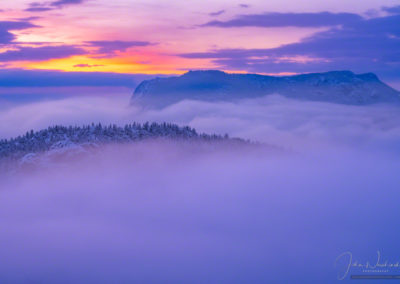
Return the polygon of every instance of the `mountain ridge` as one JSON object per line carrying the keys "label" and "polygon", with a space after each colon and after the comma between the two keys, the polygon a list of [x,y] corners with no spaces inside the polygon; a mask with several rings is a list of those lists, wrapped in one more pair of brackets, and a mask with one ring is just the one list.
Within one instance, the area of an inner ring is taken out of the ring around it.
{"label": "mountain ridge", "polygon": [[189,71],[180,76],[157,78],[141,82],[135,90],[131,100],[133,104],[138,103],[145,106],[163,107],[186,99],[213,101],[232,101],[242,99],[254,98],[272,94],[279,94],[289,98],[304,100],[329,102],[356,105],[364,105],[376,103],[400,103],[400,93],[384,83],[373,73],[356,74],[348,70],[319,73],[310,73],[287,76],[274,76],[255,74],[232,74],[217,70],[204,70],[202,71]]}

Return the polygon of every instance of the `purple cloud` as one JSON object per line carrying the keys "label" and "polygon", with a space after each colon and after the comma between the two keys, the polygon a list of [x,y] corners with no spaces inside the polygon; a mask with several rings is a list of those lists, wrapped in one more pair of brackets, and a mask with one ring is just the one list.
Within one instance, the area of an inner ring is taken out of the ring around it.
{"label": "purple cloud", "polygon": [[218,16],[226,12],[225,10],[221,10],[214,12],[208,14],[211,16]]}
{"label": "purple cloud", "polygon": [[85,43],[89,45],[89,46],[98,48],[97,53],[106,55],[107,56],[112,56],[117,52],[123,52],[132,47],[141,47],[151,45],[152,43],[144,41],[121,41],[115,40],[117,41],[88,41]]}
{"label": "purple cloud", "polygon": [[[359,72],[372,71],[385,78],[393,78],[400,73],[400,31],[398,23],[400,23],[400,14],[391,16],[353,21],[343,23],[340,28],[333,27],[327,31],[317,33],[297,43],[283,45],[276,48],[260,49],[228,49],[212,50],[207,52],[179,54],[179,56],[187,58],[208,58],[213,59],[215,64],[226,70],[246,70],[252,72],[318,72],[336,69],[349,69]],[[296,57],[306,58],[311,60],[296,61]]]}
{"label": "purple cloud", "polygon": [[0,29],[11,30],[21,30],[35,27],[39,27],[38,26],[33,24],[28,21],[0,21]]}
{"label": "purple cloud", "polygon": [[34,2],[33,2],[29,4],[29,7],[24,11],[35,12],[41,12],[46,11],[53,10],[53,8],[49,7],[44,3]]}
{"label": "purple cloud", "polygon": [[77,65],[73,65],[73,67],[78,68],[85,68],[100,67],[105,65],[91,64],[75,64]]}
{"label": "purple cloud", "polygon": [[0,87],[10,87],[15,88],[24,87],[60,87],[93,86],[93,87],[100,86],[110,86],[134,88],[137,84],[146,79],[153,78],[154,76],[139,74],[124,74],[100,72],[69,72],[46,70],[33,70],[11,69],[0,70]]}
{"label": "purple cloud", "polygon": [[1,53],[0,54],[0,61],[6,62],[9,61],[40,61],[53,59],[58,58],[63,58],[68,57],[74,55],[78,55],[87,53],[85,50],[74,46],[65,45],[63,46],[54,46],[32,47],[21,47],[17,50],[11,50]]}
{"label": "purple cloud", "polygon": [[15,38],[15,36],[11,33],[6,30],[0,28],[0,44],[3,44],[8,43],[14,40]]}
{"label": "purple cloud", "polygon": [[382,10],[388,13],[393,14],[400,14],[400,5],[396,6],[390,7],[382,7]]}
{"label": "purple cloud", "polygon": [[28,8],[24,10],[26,11],[33,12],[39,12],[50,11],[56,9],[60,9],[64,7],[65,6],[70,5],[81,4],[85,2],[87,0],[57,0],[59,1],[54,1],[49,3],[47,2],[34,2],[30,3]]}
{"label": "purple cloud", "polygon": [[59,0],[57,1],[51,2],[50,5],[53,6],[59,7],[61,6],[77,4],[81,4],[87,0]]}
{"label": "purple cloud", "polygon": [[239,4],[239,7],[244,8],[248,8],[251,6],[247,4]]}
{"label": "purple cloud", "polygon": [[25,11],[34,12],[41,12],[53,10],[52,8],[44,7],[32,7],[25,9]]}
{"label": "purple cloud", "polygon": [[8,31],[16,30],[20,30],[38,27],[38,26],[33,24],[28,21],[0,21],[0,44],[6,44],[10,43],[16,38],[14,34],[13,34]]}
{"label": "purple cloud", "polygon": [[356,22],[363,19],[360,15],[349,13],[341,13],[321,12],[319,13],[266,13],[262,14],[240,15],[231,20],[225,21],[219,21],[215,20],[202,25],[200,26],[207,27],[211,26],[224,28],[241,27],[287,27],[291,26],[300,27],[316,27],[340,25],[346,23]]}

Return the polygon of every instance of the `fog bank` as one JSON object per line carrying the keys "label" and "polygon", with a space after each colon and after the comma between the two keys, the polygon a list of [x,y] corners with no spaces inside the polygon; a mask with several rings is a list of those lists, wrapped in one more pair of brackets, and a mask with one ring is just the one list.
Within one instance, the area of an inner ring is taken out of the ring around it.
{"label": "fog bank", "polygon": [[72,161],[60,168],[52,168],[31,173],[25,172],[14,178],[2,178],[0,197],[0,251],[2,258],[0,269],[0,281],[6,283],[36,282],[45,283],[166,283],[336,283],[338,275],[344,271],[344,266],[335,267],[334,263],[337,256],[346,251],[352,251],[359,260],[374,259],[377,250],[381,250],[389,260],[395,259],[399,251],[397,226],[399,191],[398,192],[400,160],[354,154],[339,157],[321,153],[318,158],[295,155],[273,155],[233,150],[221,153],[196,151],[197,145],[182,147],[167,143],[139,144],[127,146],[106,147],[96,155]]}
{"label": "fog bank", "polygon": [[306,149],[311,150],[317,147],[329,148],[341,147],[379,149],[386,151],[400,151],[400,108],[396,106],[384,105],[360,106],[352,106],[327,103],[300,101],[287,99],[277,95],[268,96],[263,98],[242,101],[238,103],[216,102],[184,101],[160,110],[142,109],[136,106],[128,106],[129,98],[126,94],[112,97],[79,97],[56,100],[52,100],[9,106],[4,106],[0,114],[0,124],[3,126],[0,131],[0,138],[8,138],[22,134],[31,129],[38,130],[54,124],[73,125],[78,125],[101,122],[106,124],[113,123],[121,125],[135,121],[140,122],[150,121],[161,122],[165,121],[193,127],[202,132],[222,134],[227,133],[233,136],[274,144],[302,151]]}
{"label": "fog bank", "polygon": [[166,121],[194,127],[199,131],[223,133],[282,146],[286,151],[274,152],[255,150],[202,148],[196,143],[179,144],[166,141],[101,146],[95,153],[34,170],[25,170],[13,175],[0,173],[0,283],[335,283],[345,275],[345,283],[351,274],[361,274],[361,270],[353,269],[346,275],[346,261],[334,262],[343,252],[351,252],[355,261],[375,263],[379,250],[383,261],[398,262],[400,253],[398,224],[399,176],[400,114],[398,108],[381,105],[361,107],[293,101],[277,96],[262,99],[245,101],[240,104],[185,101],[161,110],[146,110],[126,106],[125,99],[93,98],[74,98],[5,107],[0,113],[1,137],[16,136],[31,128],[38,129],[54,124],[79,124],[96,122],[121,124],[134,121]]}

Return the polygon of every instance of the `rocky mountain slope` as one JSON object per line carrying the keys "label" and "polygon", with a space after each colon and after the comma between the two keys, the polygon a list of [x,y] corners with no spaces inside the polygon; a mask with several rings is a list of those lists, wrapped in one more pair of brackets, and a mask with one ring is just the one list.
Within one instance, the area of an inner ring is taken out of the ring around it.
{"label": "rocky mountain slope", "polygon": [[335,71],[323,73],[315,73],[281,77],[252,74],[230,74],[220,71],[190,71],[179,77],[158,78],[144,81],[137,87],[132,98],[132,103],[153,107],[162,107],[186,99],[213,101],[233,101],[241,99],[261,97],[270,94],[278,94],[294,99],[329,102],[345,104],[360,105],[379,103],[400,103],[400,93],[382,82],[372,73],[358,74],[348,71]]}

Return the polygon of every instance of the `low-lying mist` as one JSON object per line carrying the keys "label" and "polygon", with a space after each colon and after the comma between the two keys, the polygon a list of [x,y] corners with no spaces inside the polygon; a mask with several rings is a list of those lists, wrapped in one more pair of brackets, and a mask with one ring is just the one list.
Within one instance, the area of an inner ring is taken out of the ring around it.
{"label": "low-lying mist", "polygon": [[184,101],[161,110],[153,110],[128,107],[126,101],[103,98],[75,98],[8,107],[0,112],[1,139],[56,124],[73,125],[95,122],[124,124],[134,121],[166,121],[194,127],[201,132],[224,134],[255,140],[283,147],[285,151],[271,152],[256,148],[252,150],[204,148],[199,143],[164,141],[157,141],[101,146],[94,154],[80,156],[66,163],[36,170],[21,171],[13,175],[1,174],[0,187],[0,283],[336,283],[338,279],[360,271],[353,269],[346,275],[346,263],[334,263],[338,256],[345,252],[351,252],[355,261],[376,263],[378,250],[382,261],[399,262],[400,251],[398,226],[400,127],[400,109],[382,105],[363,107],[295,101],[276,96],[236,103],[216,103]]}
{"label": "low-lying mist", "polygon": [[134,122],[168,122],[191,126],[201,132],[223,134],[228,133],[233,136],[274,144],[302,151],[321,147],[325,150],[330,147],[344,147],[348,146],[352,148],[369,147],[386,151],[400,151],[400,110],[399,106],[384,105],[356,106],[293,100],[276,95],[272,95],[258,99],[244,100],[237,103],[217,102],[183,101],[160,110],[144,109],[138,106],[129,106],[129,96],[119,95],[112,98],[108,97],[78,97],[56,100],[47,100],[39,102],[9,106],[0,112],[0,138],[8,138],[23,134],[31,129],[38,130],[55,124],[70,125],[79,125],[100,122],[104,124],[115,123],[121,125]]}

